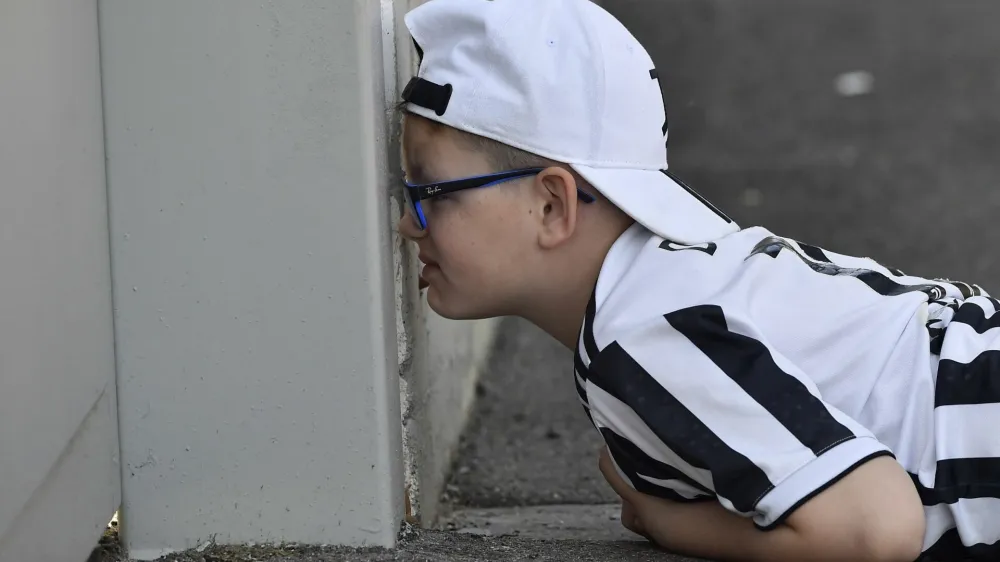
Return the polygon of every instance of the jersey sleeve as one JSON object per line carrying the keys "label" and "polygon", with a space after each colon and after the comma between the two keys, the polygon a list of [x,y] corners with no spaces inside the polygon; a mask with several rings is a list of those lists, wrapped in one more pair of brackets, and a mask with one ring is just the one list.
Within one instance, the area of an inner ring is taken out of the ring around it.
{"label": "jersey sleeve", "polygon": [[593,420],[601,431],[619,471],[639,492],[685,501],[716,497],[728,510],[752,518],[760,529],[772,529],[802,504],[868,460],[892,453],[861,425],[823,400],[813,381],[770,346],[748,319],[726,313],[720,306],[704,305],[671,312],[605,346],[590,362],[587,391]]}

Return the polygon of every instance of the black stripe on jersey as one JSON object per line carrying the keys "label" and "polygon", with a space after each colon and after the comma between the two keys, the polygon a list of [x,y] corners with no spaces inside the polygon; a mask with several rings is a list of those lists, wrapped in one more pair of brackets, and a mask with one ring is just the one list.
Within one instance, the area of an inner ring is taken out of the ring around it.
{"label": "black stripe on jersey", "polygon": [[585,404],[589,404],[588,397],[585,389],[574,376],[574,383],[579,397],[583,402]]}
{"label": "black stripe on jersey", "polygon": [[945,335],[946,328],[939,327],[935,326],[942,321],[938,319],[929,321],[926,325],[929,337],[929,349],[931,354],[938,356],[940,356],[942,352],[944,335]]}
{"label": "black stripe on jersey", "polygon": [[[650,457],[632,442],[603,426],[600,431],[608,447],[611,454],[619,468],[628,475],[637,491],[662,498],[683,501],[698,501],[706,499],[714,499],[714,493],[677,469]],[[678,480],[698,490],[707,497],[695,499],[685,497],[674,491],[640,478],[639,474],[661,480]]]}
{"label": "black stripe on jersey", "polygon": [[799,245],[805,254],[811,258],[818,261],[823,262],[831,263],[831,260],[826,255],[821,248],[811,245],[799,242]]}
{"label": "black stripe on jersey", "polygon": [[936,465],[935,484],[934,492],[939,503],[953,503],[962,498],[978,498],[989,497],[1000,498],[1000,458],[961,458],[938,461]]}
{"label": "black stripe on jersey", "polygon": [[[588,395],[585,386],[582,386],[576,376],[573,377],[576,389],[580,398],[583,403],[583,407],[588,419],[593,426],[593,418],[590,409]],[[582,360],[578,349],[574,354],[574,367],[576,371],[585,382],[588,377],[588,371]]]}
{"label": "black stripe on jersey", "polygon": [[982,290],[980,286],[959,281],[943,278],[936,278],[934,281],[950,284],[957,288],[962,296],[962,299],[968,299],[975,296],[979,296],[982,294]]}
{"label": "black stripe on jersey", "polygon": [[675,243],[668,240],[665,240],[659,244],[659,248],[669,251],[673,251],[694,250],[706,253],[710,256],[714,255],[718,247],[716,243],[710,242],[706,244],[692,245],[684,245]]}
{"label": "black stripe on jersey", "polygon": [[991,329],[996,328],[1000,328],[1000,313],[994,313],[991,317],[987,318],[985,312],[981,307],[974,303],[966,303],[956,308],[956,313],[953,317],[951,323],[958,322],[971,326],[977,333],[982,334]]}
{"label": "black stripe on jersey", "polygon": [[817,456],[836,444],[854,438],[854,433],[835,419],[820,399],[811,393],[799,379],[783,371],[776,363],[767,347],[756,339],[730,331],[722,308],[715,305],[702,305],[679,310],[665,315],[666,320],[679,332],[689,339],[694,345],[803,444]]}
{"label": "black stripe on jersey", "polygon": [[784,248],[790,251],[816,272],[830,276],[846,276],[856,278],[863,282],[873,290],[884,296],[896,296],[914,292],[923,292],[932,300],[943,298],[946,292],[941,286],[930,284],[906,285],[897,283],[881,273],[870,269],[844,267],[828,262],[817,262],[809,259],[795,248],[788,240],[775,236],[769,236],[760,241],[751,251],[746,259],[761,254],[776,258]]}
{"label": "black stripe on jersey", "polygon": [[1000,541],[992,544],[977,544],[969,546],[964,545],[956,528],[948,531],[933,545],[925,551],[917,562],[938,562],[953,561],[957,562],[964,561],[968,562],[979,561],[993,561],[1000,560]]}
{"label": "black stripe on jersey", "polygon": [[674,396],[662,386],[615,341],[603,349],[590,365],[590,381],[631,408],[663,442],[668,447],[690,465],[709,470],[712,475],[716,493],[730,500],[739,512],[752,512],[757,500],[774,487],[763,471],[749,459],[729,446]]}
{"label": "black stripe on jersey", "polygon": [[917,491],[922,504],[925,506],[931,506],[946,502],[942,502],[936,491],[932,488],[927,487],[921,483],[917,474],[908,471],[908,475]]}
{"label": "black stripe on jersey", "polygon": [[960,458],[936,461],[935,487],[929,488],[921,483],[916,474],[909,474],[924,506],[931,506],[942,504],[952,504],[961,499],[992,498],[1000,498],[1000,458]]}
{"label": "black stripe on jersey", "polygon": [[574,368],[585,381],[588,377],[588,370],[584,363],[578,349],[574,354]]}
{"label": "black stripe on jersey", "polygon": [[590,361],[592,362],[599,352],[594,335],[593,326],[596,313],[596,288],[587,306],[584,320],[583,337],[583,342]]}
{"label": "black stripe on jersey", "polygon": [[[586,381],[588,377],[588,373],[586,368],[578,351],[574,353],[574,366],[575,370],[584,381]],[[574,376],[574,381],[578,393],[581,399],[586,403],[589,402],[585,388],[580,383],[578,379]]]}
{"label": "black stripe on jersey", "polygon": [[969,363],[961,363],[948,359],[941,359],[939,363],[935,392],[935,407],[955,405],[1000,403],[1000,350],[988,350],[981,353]]}
{"label": "black stripe on jersey", "polygon": [[952,309],[954,312],[958,312],[960,303],[954,300],[935,300],[930,303],[933,304]]}
{"label": "black stripe on jersey", "polygon": [[970,285],[966,283],[958,281],[951,281],[951,283],[958,288],[964,299],[968,299],[975,295],[975,289]]}

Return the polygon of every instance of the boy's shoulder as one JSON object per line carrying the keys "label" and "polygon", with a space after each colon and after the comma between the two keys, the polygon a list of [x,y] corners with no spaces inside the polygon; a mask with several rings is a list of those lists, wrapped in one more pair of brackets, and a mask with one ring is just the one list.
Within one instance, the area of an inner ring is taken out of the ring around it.
{"label": "boy's shoulder", "polygon": [[924,305],[947,301],[962,301],[974,296],[988,296],[982,288],[972,284],[907,275],[870,258],[842,254],[776,234],[764,227],[749,227],[711,242],[689,246],[666,240],[636,225],[621,236],[606,256],[593,296],[594,327],[599,339],[608,342],[645,327],[661,324],[667,315],[697,310],[705,312],[722,310],[730,321],[744,322],[769,333],[808,333],[820,337],[848,318],[867,318],[902,322]]}
{"label": "boy's shoulder", "polygon": [[747,259],[760,241],[776,235],[762,227],[746,228],[720,239],[700,244],[687,245],[664,239],[637,224],[628,229],[614,244],[605,258],[589,307],[587,321],[595,331],[598,341],[610,342],[663,321],[665,315],[698,306],[717,303],[724,298],[730,301],[727,308],[731,310],[740,305],[731,296],[747,279],[741,279],[740,270],[746,267]]}
{"label": "boy's shoulder", "polygon": [[622,315],[639,318],[659,314],[705,302],[725,288],[741,282],[739,271],[747,267],[748,260],[763,242],[774,239],[791,245],[796,242],[777,236],[764,227],[746,228],[722,238],[701,244],[682,244],[665,239],[638,225],[634,225],[618,239],[606,256],[594,292],[595,310],[603,315]]}

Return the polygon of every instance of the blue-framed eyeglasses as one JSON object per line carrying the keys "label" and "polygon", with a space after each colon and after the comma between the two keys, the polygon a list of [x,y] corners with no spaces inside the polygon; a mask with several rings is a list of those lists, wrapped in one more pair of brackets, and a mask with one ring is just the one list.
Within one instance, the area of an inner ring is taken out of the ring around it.
{"label": "blue-framed eyeglasses", "polygon": [[[502,172],[447,181],[424,184],[412,184],[404,180],[404,193],[409,207],[421,230],[427,229],[427,220],[422,205],[422,201],[443,195],[467,189],[493,186],[505,182],[541,173],[546,168],[529,168]],[[578,198],[585,203],[590,203],[594,201],[594,197],[578,188]]]}

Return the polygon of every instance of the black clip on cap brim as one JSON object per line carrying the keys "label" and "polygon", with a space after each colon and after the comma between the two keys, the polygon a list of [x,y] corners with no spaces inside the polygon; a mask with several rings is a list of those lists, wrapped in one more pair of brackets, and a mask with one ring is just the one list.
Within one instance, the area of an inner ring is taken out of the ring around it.
{"label": "black clip on cap brim", "polygon": [[450,101],[453,89],[451,84],[439,85],[419,77],[413,77],[401,93],[403,101],[434,111],[439,116],[444,115]]}

